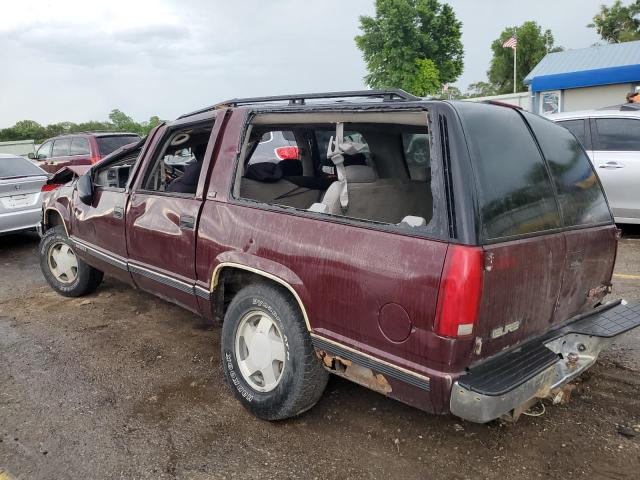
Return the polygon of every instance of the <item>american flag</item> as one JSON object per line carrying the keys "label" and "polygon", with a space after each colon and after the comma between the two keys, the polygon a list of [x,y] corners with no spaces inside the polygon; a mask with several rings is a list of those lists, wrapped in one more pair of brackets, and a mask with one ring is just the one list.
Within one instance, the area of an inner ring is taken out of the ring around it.
{"label": "american flag", "polygon": [[512,36],[501,45],[505,48],[510,48],[515,49],[517,45],[517,38],[514,36]]}

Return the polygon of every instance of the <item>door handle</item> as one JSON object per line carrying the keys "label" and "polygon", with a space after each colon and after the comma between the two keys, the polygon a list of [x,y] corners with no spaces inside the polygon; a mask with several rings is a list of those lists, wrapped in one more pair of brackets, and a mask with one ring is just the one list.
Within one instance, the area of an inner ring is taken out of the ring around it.
{"label": "door handle", "polygon": [[195,219],[193,216],[187,215],[181,215],[179,219],[179,228],[184,229],[194,229],[195,225]]}
{"label": "door handle", "polygon": [[121,219],[124,218],[124,211],[123,207],[119,207],[115,206],[113,210],[113,217],[117,219]]}
{"label": "door handle", "polygon": [[600,164],[598,168],[605,169],[617,169],[624,168],[625,165],[614,161],[611,161],[604,164]]}

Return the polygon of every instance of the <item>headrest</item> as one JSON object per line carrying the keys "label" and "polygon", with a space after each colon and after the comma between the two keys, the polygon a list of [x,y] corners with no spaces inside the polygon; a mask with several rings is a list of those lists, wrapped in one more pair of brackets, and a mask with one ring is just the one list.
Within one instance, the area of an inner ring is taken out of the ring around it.
{"label": "headrest", "polygon": [[268,183],[273,183],[279,181],[284,176],[281,167],[277,164],[270,162],[259,162],[261,163],[250,164],[247,168],[244,176],[247,178],[258,181]]}
{"label": "headrest", "polygon": [[346,178],[348,183],[369,183],[377,181],[377,176],[373,168],[368,166],[362,165],[352,165],[350,166],[346,166],[345,169]]}

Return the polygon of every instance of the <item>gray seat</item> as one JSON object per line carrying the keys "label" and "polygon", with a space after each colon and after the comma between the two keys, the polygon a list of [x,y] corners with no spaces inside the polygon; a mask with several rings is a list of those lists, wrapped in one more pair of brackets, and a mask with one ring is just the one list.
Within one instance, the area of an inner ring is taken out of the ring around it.
{"label": "gray seat", "polygon": [[240,184],[240,197],[261,202],[283,205],[301,209],[308,209],[313,203],[318,201],[320,191],[297,186],[293,183],[283,179],[275,182],[262,182],[242,177]]}
{"label": "gray seat", "polygon": [[372,168],[367,166],[350,166],[345,168],[348,187],[348,205],[345,212],[342,208],[340,202],[340,182],[331,183],[322,200],[322,204],[326,205],[325,213],[340,215],[392,224],[398,224],[407,216],[423,217],[428,224],[433,214],[433,204],[430,183],[421,181],[394,179],[379,179]]}

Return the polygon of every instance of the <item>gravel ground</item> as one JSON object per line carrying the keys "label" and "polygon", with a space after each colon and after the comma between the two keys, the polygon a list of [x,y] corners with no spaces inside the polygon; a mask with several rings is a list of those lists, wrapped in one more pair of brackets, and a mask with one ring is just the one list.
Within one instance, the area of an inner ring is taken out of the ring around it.
{"label": "gravel ground", "polygon": [[[434,417],[335,377],[317,406],[297,419],[270,424],[251,417],[232,397],[219,366],[219,328],[209,329],[199,319],[178,307],[109,279],[91,296],[80,299],[63,298],[49,289],[41,276],[36,255],[37,237],[29,235],[0,237],[0,479],[135,479],[300,478],[311,479],[356,478],[451,479],[555,478],[636,478],[640,467],[640,436],[628,437],[618,433],[617,424],[640,425],[640,332],[634,332],[608,350],[596,366],[580,378],[568,406],[548,406],[541,417],[524,417],[514,425],[495,422],[485,425],[470,424],[450,416]],[[640,233],[629,229],[621,243],[614,281],[615,295],[640,300]]]}

